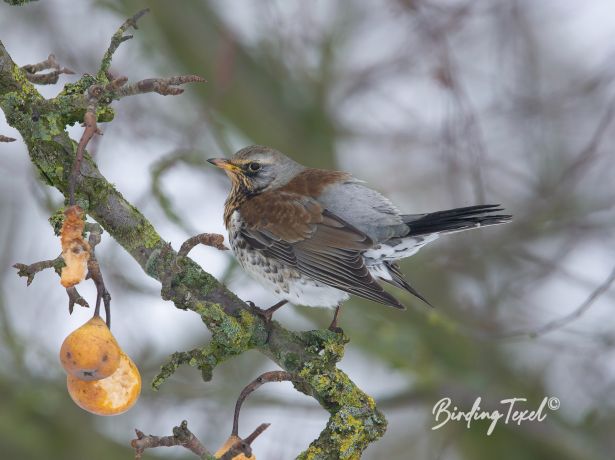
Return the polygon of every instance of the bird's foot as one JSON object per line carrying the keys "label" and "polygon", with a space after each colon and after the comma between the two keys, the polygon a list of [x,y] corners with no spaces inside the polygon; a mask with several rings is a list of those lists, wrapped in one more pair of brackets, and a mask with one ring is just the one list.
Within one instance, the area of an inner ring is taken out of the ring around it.
{"label": "bird's foot", "polygon": [[274,313],[288,302],[287,300],[281,300],[272,306],[266,309],[258,308],[254,303],[250,301],[246,301],[250,306],[256,310],[256,313],[263,317],[266,323],[270,323],[272,321],[272,317]]}

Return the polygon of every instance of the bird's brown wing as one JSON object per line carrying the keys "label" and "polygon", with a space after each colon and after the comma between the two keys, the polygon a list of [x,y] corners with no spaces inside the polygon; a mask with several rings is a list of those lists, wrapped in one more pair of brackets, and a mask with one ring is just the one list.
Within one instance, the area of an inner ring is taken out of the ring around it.
{"label": "bird's brown wing", "polygon": [[316,200],[291,192],[278,192],[276,193],[265,193],[251,199],[239,208],[243,223],[240,232],[250,245],[264,255],[278,260],[295,268],[303,274],[317,281],[355,295],[390,306],[403,309],[403,305],[383,288],[371,275],[365,263],[361,253],[375,245],[370,237],[325,209]]}

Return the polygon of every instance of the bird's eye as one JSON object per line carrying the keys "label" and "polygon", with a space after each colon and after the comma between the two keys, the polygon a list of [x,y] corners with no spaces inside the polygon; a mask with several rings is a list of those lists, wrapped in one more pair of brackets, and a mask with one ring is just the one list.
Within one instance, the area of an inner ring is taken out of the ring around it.
{"label": "bird's eye", "polygon": [[248,166],[249,170],[253,172],[259,171],[261,168],[261,164],[257,162],[250,162]]}

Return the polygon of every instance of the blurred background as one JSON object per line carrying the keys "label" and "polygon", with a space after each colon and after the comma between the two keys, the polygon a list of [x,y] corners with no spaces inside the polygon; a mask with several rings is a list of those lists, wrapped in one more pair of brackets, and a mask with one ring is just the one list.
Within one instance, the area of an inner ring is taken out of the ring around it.
{"label": "blurred background", "polygon": [[[346,306],[341,324],[351,340],[340,367],[378,402],[390,422],[387,434],[364,453],[364,459],[608,459],[615,448],[615,331],[613,327],[615,247],[615,122],[615,3],[609,0],[526,0],[224,1],[39,1],[19,8],[0,3],[0,38],[19,65],[42,61],[53,51],[61,63],[81,74],[95,72],[111,36],[124,19],[145,6],[151,8],[132,40],[119,47],[111,70],[132,80],[194,72],[209,83],[189,86],[183,96],[142,95],[116,103],[117,116],[89,146],[105,176],[154,223],[162,236],[177,248],[188,237],[199,232],[224,232],[221,213],[228,186],[226,178],[204,161],[255,143],[273,146],[309,166],[348,170],[391,198],[407,214],[482,203],[502,203],[515,218],[512,224],[444,237],[401,265],[411,283],[437,307],[433,310],[397,291],[409,308],[404,313],[353,298]],[[170,353],[205,344],[209,338],[198,317],[159,299],[159,288],[107,234],[96,251],[113,298],[114,335],[141,369],[145,384],[139,404],[126,414],[112,418],[95,417],[79,409],[70,401],[57,355],[64,336],[90,318],[91,312],[79,307],[69,317],[66,295],[52,270],[38,274],[29,289],[10,265],[57,257],[60,245],[46,219],[63,203],[60,194],[39,183],[18,133],[0,116],[0,132],[19,141],[0,145],[0,447],[4,459],[87,459],[133,458],[129,444],[134,428],[165,436],[184,418],[209,449],[215,450],[230,433],[234,401],[245,384],[276,365],[252,351],[215,369],[213,382],[203,383],[197,370],[184,367],[156,394],[147,385]],[[247,436],[261,421],[273,424],[253,445],[258,459],[293,459],[323,428],[328,416],[313,400],[295,392],[287,382],[263,386],[244,404],[239,433]],[[488,423],[450,423],[436,431],[432,408],[444,396],[466,412],[480,395],[484,409],[502,408],[501,398],[527,397],[525,408],[536,409],[544,397],[558,397],[562,406],[540,423],[498,424],[490,437],[486,435]],[[191,256],[243,298],[267,307],[276,299],[239,270],[230,255],[199,246]],[[290,329],[326,328],[332,311],[291,306],[275,314]],[[182,448],[149,450],[145,457],[189,457]],[[77,76],[63,76],[58,85],[39,88],[49,98]],[[94,289],[88,283],[79,290],[93,304]],[[83,129],[75,125],[69,132],[77,140]]]}

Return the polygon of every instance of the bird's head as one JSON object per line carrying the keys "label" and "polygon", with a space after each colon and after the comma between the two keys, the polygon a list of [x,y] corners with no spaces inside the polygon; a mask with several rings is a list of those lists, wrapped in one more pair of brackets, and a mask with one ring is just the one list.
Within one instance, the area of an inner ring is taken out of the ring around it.
{"label": "bird's head", "polygon": [[230,159],[212,158],[207,161],[224,170],[231,180],[233,187],[248,195],[254,195],[283,186],[305,168],[285,155],[271,148],[260,146],[249,146],[235,153]]}

